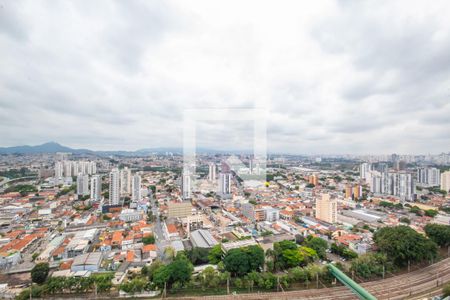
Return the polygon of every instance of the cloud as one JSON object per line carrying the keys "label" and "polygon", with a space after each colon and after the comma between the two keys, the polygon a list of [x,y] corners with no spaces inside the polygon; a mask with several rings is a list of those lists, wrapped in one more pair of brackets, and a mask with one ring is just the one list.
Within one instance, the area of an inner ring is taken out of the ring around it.
{"label": "cloud", "polygon": [[[40,143],[53,140],[75,147],[110,150],[182,145],[183,110],[195,108],[264,108],[268,110],[267,130],[269,151],[296,153],[387,153],[394,152],[423,153],[449,151],[448,126],[450,83],[450,21],[445,13],[450,8],[448,2],[402,1],[321,1],[317,3],[303,3],[288,1],[276,5],[259,1],[231,1],[221,5],[207,1],[78,1],[74,2],[32,1],[0,1],[0,135],[3,146]],[[211,122],[198,127],[198,144],[211,149],[249,148],[253,127],[245,123]]]}

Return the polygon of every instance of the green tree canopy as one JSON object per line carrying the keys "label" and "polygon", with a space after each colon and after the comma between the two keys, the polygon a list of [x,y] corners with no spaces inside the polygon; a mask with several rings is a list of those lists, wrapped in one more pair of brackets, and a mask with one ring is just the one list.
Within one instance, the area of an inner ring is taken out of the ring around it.
{"label": "green tree canopy", "polygon": [[429,238],[435,242],[437,244],[442,247],[450,246],[450,225],[431,224],[427,224],[424,228],[425,232]]}
{"label": "green tree canopy", "polygon": [[435,258],[437,255],[437,246],[433,241],[428,239],[408,226],[401,225],[396,227],[384,227],[375,232],[374,236],[374,240],[380,252],[385,253],[389,259],[390,259],[397,265],[401,266],[405,265],[409,262],[420,262],[424,260]]}
{"label": "green tree canopy", "polygon": [[49,273],[49,264],[47,263],[39,263],[35,265],[31,271],[31,277],[33,282],[39,284],[41,284],[45,282]]}

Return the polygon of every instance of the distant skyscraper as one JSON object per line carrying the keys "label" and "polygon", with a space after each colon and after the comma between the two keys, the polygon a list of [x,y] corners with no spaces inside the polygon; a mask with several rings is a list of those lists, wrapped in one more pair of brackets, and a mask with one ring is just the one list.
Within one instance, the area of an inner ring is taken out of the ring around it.
{"label": "distant skyscraper", "polygon": [[330,195],[328,194],[323,194],[322,197],[316,199],[316,218],[320,220],[322,220],[329,223],[336,223],[337,221],[337,201],[334,199],[330,199]]}
{"label": "distant skyscraper", "polygon": [[61,179],[63,176],[63,163],[59,161],[55,162],[55,178],[57,179]]}
{"label": "distant skyscraper", "polygon": [[209,168],[208,179],[210,182],[214,182],[216,179],[216,167],[215,163],[209,163]]}
{"label": "distant skyscraper", "polygon": [[441,185],[440,189],[445,191],[449,192],[450,188],[450,171],[446,171],[441,174]]}
{"label": "distant skyscraper", "polygon": [[89,195],[89,176],[81,173],[79,173],[77,177],[77,194],[85,196],[85,195]]}
{"label": "distant skyscraper", "polygon": [[109,187],[109,204],[112,205],[118,205],[120,201],[120,192],[119,188],[120,182],[119,178],[120,174],[119,170],[116,168],[110,172],[109,177],[109,182],[110,180]]}
{"label": "distant skyscraper", "polygon": [[182,198],[185,199],[191,199],[191,175],[188,171],[187,173],[183,173],[182,180],[181,189],[182,187]]}
{"label": "distant skyscraper", "polygon": [[131,170],[126,167],[124,169],[120,171],[120,193],[123,194],[130,194],[131,192],[131,178],[132,180]]}
{"label": "distant skyscraper", "polygon": [[101,176],[99,175],[93,175],[91,179],[91,200],[94,201],[100,201],[101,199]]}
{"label": "distant skyscraper", "polygon": [[219,193],[223,196],[229,196],[231,193],[231,173],[227,173],[229,172],[225,173],[220,173],[219,180]]}
{"label": "distant skyscraper", "polygon": [[142,197],[141,192],[141,176],[137,174],[136,173],[133,177],[132,184],[132,200],[133,202],[137,202],[141,200]]}

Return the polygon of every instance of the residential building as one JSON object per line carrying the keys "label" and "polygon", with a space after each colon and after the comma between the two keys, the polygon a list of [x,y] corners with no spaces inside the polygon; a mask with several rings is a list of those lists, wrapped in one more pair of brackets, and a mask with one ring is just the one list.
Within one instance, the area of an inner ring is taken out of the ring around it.
{"label": "residential building", "polygon": [[120,194],[127,194],[127,195],[131,194],[131,170],[127,167],[126,167],[120,171]]}
{"label": "residential building", "polygon": [[441,174],[441,185],[440,189],[449,192],[450,190],[450,171],[446,171]]}
{"label": "residential building", "polygon": [[100,201],[101,199],[101,191],[102,187],[101,176],[99,175],[93,175],[91,179],[91,200],[94,201]]}
{"label": "residential building", "polygon": [[77,194],[80,195],[84,196],[89,195],[89,175],[84,175],[81,173],[79,173],[77,177]]}
{"label": "residential building", "polygon": [[189,201],[185,201],[181,202],[172,201],[168,203],[168,217],[171,218],[181,218],[189,216],[192,214],[192,205]]}
{"label": "residential building", "polygon": [[132,200],[133,202],[137,202],[141,200],[142,199],[141,186],[141,177],[139,174],[135,174],[133,177],[132,184]]}
{"label": "residential building", "polygon": [[214,182],[216,179],[216,167],[215,163],[209,163],[209,168],[208,179],[210,182]]}
{"label": "residential building", "polygon": [[337,221],[337,203],[336,199],[331,199],[329,194],[322,194],[322,197],[317,198],[316,201],[316,218],[320,220],[325,221],[329,223],[336,223]]}
{"label": "residential building", "polygon": [[182,192],[182,198],[186,200],[187,199],[191,199],[191,176],[190,172],[185,172],[187,173],[183,173],[182,180],[182,186],[181,184]]}
{"label": "residential building", "polygon": [[109,204],[112,205],[118,205],[120,201],[120,191],[119,187],[120,185],[120,179],[119,181],[120,174],[119,170],[116,168],[110,172],[109,177]]}
{"label": "residential building", "polygon": [[421,184],[425,186],[439,186],[440,184],[440,170],[436,168],[431,168],[425,167],[427,168],[418,168],[417,171],[417,183]]}
{"label": "residential building", "polygon": [[220,173],[219,178],[219,192],[221,196],[225,197],[230,195],[231,193],[231,173],[227,172],[228,173]]}

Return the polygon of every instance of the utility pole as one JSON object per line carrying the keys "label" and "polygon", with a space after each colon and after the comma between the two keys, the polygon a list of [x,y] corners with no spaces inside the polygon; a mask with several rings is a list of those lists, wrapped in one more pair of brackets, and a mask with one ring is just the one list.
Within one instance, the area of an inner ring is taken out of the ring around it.
{"label": "utility pole", "polygon": [[230,294],[229,285],[229,275],[227,278],[227,294]]}
{"label": "utility pole", "polygon": [[410,271],[410,260],[408,260],[408,274]]}
{"label": "utility pole", "polygon": [[279,288],[280,284],[279,280],[279,276],[277,276],[277,292],[279,292]]}
{"label": "utility pole", "polygon": [[30,288],[29,299],[31,300],[32,298],[32,288],[33,282],[31,282]]}
{"label": "utility pole", "polygon": [[316,287],[318,290],[319,286],[319,276],[317,272],[316,274]]}
{"label": "utility pole", "polygon": [[383,263],[383,268],[382,277],[383,281],[385,278],[385,266]]}

